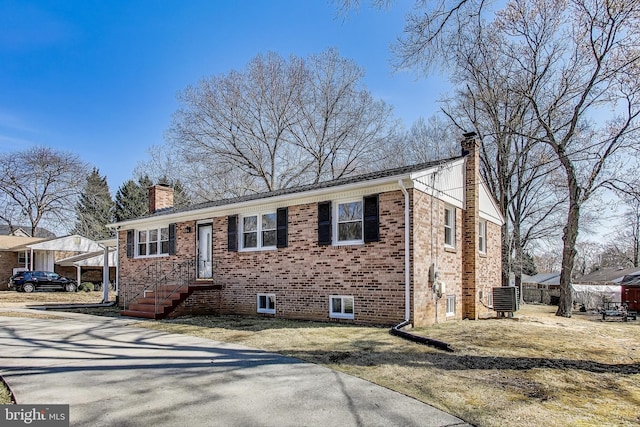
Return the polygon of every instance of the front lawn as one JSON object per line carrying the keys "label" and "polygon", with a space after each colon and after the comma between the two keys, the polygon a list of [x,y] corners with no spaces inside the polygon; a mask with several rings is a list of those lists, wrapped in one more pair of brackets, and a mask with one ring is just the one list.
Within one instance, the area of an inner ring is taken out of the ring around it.
{"label": "front lawn", "polygon": [[[235,343],[288,355],[360,377],[423,401],[479,426],[634,426],[640,423],[640,321],[602,321],[597,314],[576,313],[571,319],[554,317],[555,307],[526,305],[511,319],[495,319],[475,321],[451,321],[412,332],[450,343],[456,351],[449,353],[403,340],[388,333],[388,329],[309,322],[227,316],[184,317],[172,320],[137,322],[131,325]],[[114,311],[103,311],[103,315],[114,315]]]}

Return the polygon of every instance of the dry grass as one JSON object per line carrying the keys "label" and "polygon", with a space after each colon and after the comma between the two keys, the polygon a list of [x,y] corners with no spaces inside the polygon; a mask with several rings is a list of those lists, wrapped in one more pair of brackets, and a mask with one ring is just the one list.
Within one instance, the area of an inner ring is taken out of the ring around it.
{"label": "dry grass", "polygon": [[295,357],[363,378],[423,401],[455,415],[470,423],[482,426],[631,426],[640,424],[640,322],[601,321],[597,315],[576,314],[570,319],[555,317],[553,307],[527,305],[512,319],[448,322],[412,332],[449,342],[456,350],[453,354],[405,341],[390,335],[387,329],[319,323],[223,316],[187,317],[159,322],[141,322],[139,326],[176,333],[181,333],[254,347]]}
{"label": "dry grass", "polygon": [[[27,293],[10,290],[8,291],[0,291],[0,307],[23,307],[54,304],[71,304],[75,303],[82,304],[98,303],[102,302],[103,295],[102,291],[98,291],[86,292],[82,291],[69,293],[67,292],[39,292]],[[115,295],[113,291],[108,294],[111,300],[115,300]]]}

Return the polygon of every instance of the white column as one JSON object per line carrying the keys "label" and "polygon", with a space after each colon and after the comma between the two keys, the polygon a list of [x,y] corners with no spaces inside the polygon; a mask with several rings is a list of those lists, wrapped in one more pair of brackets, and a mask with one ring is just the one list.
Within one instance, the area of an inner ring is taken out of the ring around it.
{"label": "white column", "polygon": [[109,302],[109,248],[105,245],[104,249],[103,262],[103,302]]}

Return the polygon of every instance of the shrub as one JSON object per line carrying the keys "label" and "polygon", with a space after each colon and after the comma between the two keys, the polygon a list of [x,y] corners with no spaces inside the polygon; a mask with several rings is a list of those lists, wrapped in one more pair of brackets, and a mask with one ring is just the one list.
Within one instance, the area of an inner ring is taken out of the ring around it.
{"label": "shrub", "polygon": [[94,284],[90,282],[84,282],[79,285],[78,290],[83,290],[86,292],[90,292],[94,290]]}

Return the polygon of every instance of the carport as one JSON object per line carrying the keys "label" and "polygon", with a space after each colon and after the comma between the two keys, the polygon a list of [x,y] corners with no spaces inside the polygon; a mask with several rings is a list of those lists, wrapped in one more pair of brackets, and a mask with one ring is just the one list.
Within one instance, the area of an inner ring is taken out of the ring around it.
{"label": "carport", "polygon": [[[109,268],[112,264],[117,268],[115,251],[117,244],[116,238],[97,241],[78,235],[71,235],[32,244],[26,246],[31,252],[31,270],[37,270],[54,271],[55,265],[76,267],[78,284],[81,282],[82,267],[103,267],[103,299],[108,302],[109,278]],[[62,258],[56,261],[56,257],[62,253]]]}

